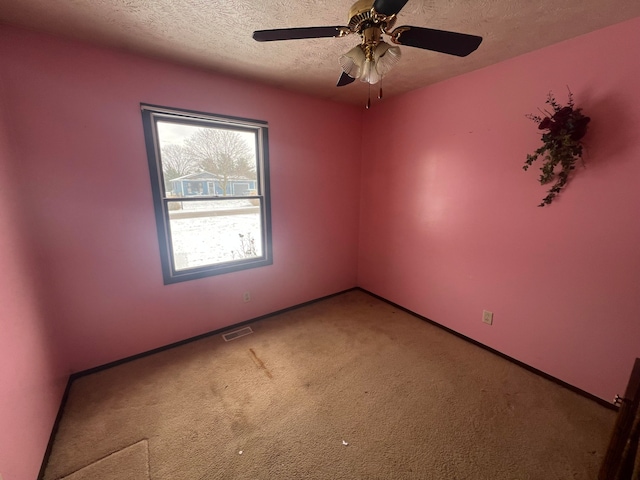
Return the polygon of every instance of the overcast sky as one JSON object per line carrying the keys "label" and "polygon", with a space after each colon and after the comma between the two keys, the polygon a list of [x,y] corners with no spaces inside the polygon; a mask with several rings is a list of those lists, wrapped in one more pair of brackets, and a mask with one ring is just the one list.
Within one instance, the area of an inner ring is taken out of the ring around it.
{"label": "overcast sky", "polygon": [[[185,140],[199,130],[204,129],[208,127],[200,127],[189,125],[160,121],[157,124],[160,145],[163,147],[171,144],[184,145]],[[253,132],[239,131],[235,131],[245,140],[252,151],[255,151],[255,135]]]}

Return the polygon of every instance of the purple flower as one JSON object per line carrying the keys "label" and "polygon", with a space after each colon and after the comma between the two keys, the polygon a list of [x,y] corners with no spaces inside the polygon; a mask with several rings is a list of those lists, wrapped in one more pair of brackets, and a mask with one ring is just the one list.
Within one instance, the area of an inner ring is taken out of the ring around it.
{"label": "purple flower", "polygon": [[571,134],[571,138],[574,140],[580,140],[586,133],[587,125],[590,121],[590,117],[584,116],[575,121],[574,131]]}
{"label": "purple flower", "polygon": [[552,118],[557,122],[562,123],[566,122],[571,116],[574,110],[570,107],[566,106],[561,109],[554,114]]}
{"label": "purple flower", "polygon": [[544,129],[551,128],[551,126],[553,123],[553,122],[550,117],[545,117],[540,123],[538,127],[538,129],[542,130]]}

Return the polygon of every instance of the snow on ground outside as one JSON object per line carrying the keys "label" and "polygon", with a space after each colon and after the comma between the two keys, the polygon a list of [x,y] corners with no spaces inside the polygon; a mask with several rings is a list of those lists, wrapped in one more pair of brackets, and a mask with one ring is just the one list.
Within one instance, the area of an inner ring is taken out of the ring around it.
{"label": "snow on ground outside", "polygon": [[[180,270],[245,258],[243,254],[240,233],[246,241],[251,235],[255,242],[255,248],[257,256],[262,256],[260,213],[236,214],[191,218],[170,219],[170,225],[176,270]],[[243,208],[254,208],[249,200],[240,199],[238,200],[225,200],[210,202],[182,202],[182,211],[225,210],[233,209],[237,212]]]}

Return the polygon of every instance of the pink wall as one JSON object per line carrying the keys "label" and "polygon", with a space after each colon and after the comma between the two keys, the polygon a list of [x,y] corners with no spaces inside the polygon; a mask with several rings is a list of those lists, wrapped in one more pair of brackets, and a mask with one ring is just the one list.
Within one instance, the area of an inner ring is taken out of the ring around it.
{"label": "pink wall", "polygon": [[[16,148],[21,160],[17,178],[27,197],[44,273],[49,278],[50,296],[70,370],[77,371],[355,286],[357,234],[360,138],[351,133],[360,125],[361,109],[307,98],[203,72],[15,30],[9,32],[11,47],[4,58],[11,66],[7,84],[9,110],[17,129]],[[269,120],[274,258],[272,266],[168,286],[162,284],[157,240],[139,102]],[[243,304],[242,292],[250,290],[253,301]]]}
{"label": "pink wall", "polygon": [[[623,391],[635,357],[640,356],[640,141],[640,18],[614,26],[377,104],[364,118],[363,183],[358,285],[606,400]],[[593,118],[585,142],[587,167],[578,169],[574,180],[552,206],[537,208],[547,189],[537,184],[538,170],[524,172],[521,168],[526,156],[540,144],[535,124],[523,116],[544,106],[547,92],[552,90],[561,102],[566,101],[566,85],[570,86],[578,105]],[[495,312],[493,327],[481,322],[483,308]]]}
{"label": "pink wall", "polygon": [[[58,346],[64,354],[61,362],[66,375],[356,286],[358,237],[361,109],[327,102],[209,73],[2,26],[0,50],[4,88],[0,97],[12,128],[13,170],[5,175],[19,195],[20,212],[28,224],[29,252],[37,261],[38,280],[47,287],[38,297],[46,309],[46,320],[55,330],[40,351],[39,313],[27,308],[35,301],[29,296],[15,306],[30,323],[13,326],[2,339],[13,346],[0,354],[25,356],[34,379],[25,389],[44,389],[49,375],[36,369],[46,369],[47,345]],[[140,102],[267,120],[269,124],[273,245],[274,265],[167,286],[163,286],[140,108]],[[12,477],[0,469],[6,480],[29,478],[42,457],[52,421],[44,422],[40,433],[35,428],[24,433],[29,444],[14,444],[8,453],[3,446],[14,436],[22,433],[18,427],[27,417],[40,418],[42,405],[2,408],[0,436],[3,456],[16,451],[20,460],[32,462]],[[9,228],[1,228],[2,250],[18,248]],[[8,398],[11,403],[30,396],[23,388]],[[10,273],[22,282],[22,265],[14,264]],[[14,295],[16,288],[30,295],[26,286],[4,290],[1,295]],[[243,304],[242,292],[251,291],[252,301]],[[2,370],[2,385],[6,376],[14,372]]]}
{"label": "pink wall", "polygon": [[[378,104],[366,113],[361,137],[362,108],[334,104],[196,70],[0,26],[1,85],[0,162],[0,249],[4,271],[0,279],[0,386],[0,472],[6,480],[35,477],[57,408],[65,375],[348,288],[359,285],[607,400],[623,389],[633,358],[640,355],[640,284],[639,161],[640,95],[635,88],[640,78],[640,19],[635,20]],[[163,286],[139,107],[142,102],[269,120],[270,138],[274,265],[180,284]],[[520,170],[526,154],[538,146],[538,132],[523,114],[536,111],[551,88],[563,100],[566,83],[593,120],[587,140],[587,164],[557,202],[543,210],[535,206],[545,193],[534,173]],[[480,322],[482,308],[496,312],[492,328]],[[245,290],[252,291],[252,302],[241,302]]]}
{"label": "pink wall", "polygon": [[[52,338],[52,325],[38,294],[37,270],[34,266],[27,239],[23,234],[25,221],[21,214],[22,206],[12,186],[13,168],[16,158],[12,154],[8,139],[11,135],[10,126],[4,117],[4,99],[0,96],[0,263],[2,267],[0,278],[0,474],[6,480],[35,478],[58,410],[68,375],[57,359],[56,345]],[[2,92],[2,82],[0,77],[0,92]]]}

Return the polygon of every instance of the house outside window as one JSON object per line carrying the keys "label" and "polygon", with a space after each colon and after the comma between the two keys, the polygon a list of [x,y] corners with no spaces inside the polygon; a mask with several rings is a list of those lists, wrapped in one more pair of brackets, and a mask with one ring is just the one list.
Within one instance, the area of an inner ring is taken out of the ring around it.
{"label": "house outside window", "polygon": [[266,122],[142,104],[141,108],[154,205],[164,283],[167,284],[272,264],[268,155],[268,127]]}

